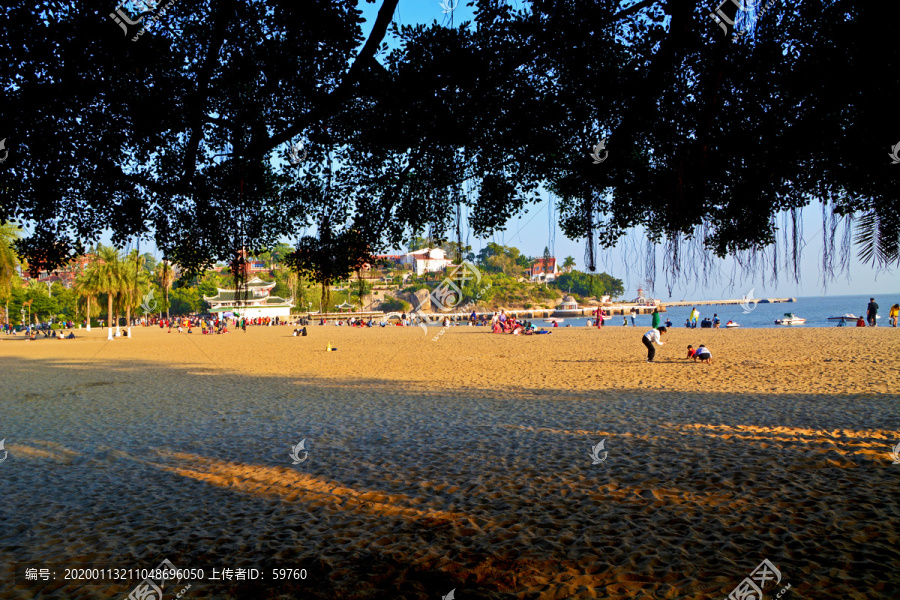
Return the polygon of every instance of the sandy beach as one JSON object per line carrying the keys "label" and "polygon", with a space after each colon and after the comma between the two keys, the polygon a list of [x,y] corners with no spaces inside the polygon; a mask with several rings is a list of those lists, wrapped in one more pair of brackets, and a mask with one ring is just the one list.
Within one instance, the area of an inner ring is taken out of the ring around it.
{"label": "sandy beach", "polygon": [[[781,576],[762,587],[766,598],[808,599],[892,599],[900,597],[900,467],[889,454],[900,441],[900,330],[885,327],[728,330],[671,329],[653,364],[646,364],[641,328],[559,328],[544,336],[493,335],[485,328],[451,327],[434,342],[438,329],[311,326],[307,337],[292,337],[288,327],[257,327],[225,335],[169,334],[157,328],[135,328],[134,337],[107,342],[105,330],[78,331],[76,341],[0,339],[0,434],[9,455],[0,467],[0,599],[57,598],[68,600],[126,598],[140,580],[65,582],[61,569],[83,566],[150,569],[167,559],[180,569],[258,569],[265,578],[170,584],[164,598],[198,598],[439,599],[455,589],[455,599],[725,598],[766,559]],[[684,360],[686,346],[703,342],[714,353],[712,366]],[[53,567],[56,581],[26,581],[19,571],[26,565]],[[272,569],[304,569],[305,579],[275,580]],[[291,448],[305,439],[305,460],[292,465]]]}

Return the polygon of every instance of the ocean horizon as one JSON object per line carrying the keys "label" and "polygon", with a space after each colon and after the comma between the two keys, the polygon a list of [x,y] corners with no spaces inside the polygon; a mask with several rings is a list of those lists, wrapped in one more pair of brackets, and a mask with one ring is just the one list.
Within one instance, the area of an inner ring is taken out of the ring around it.
{"label": "ocean horizon", "polygon": [[[722,327],[730,320],[745,328],[818,327],[836,327],[838,323],[834,321],[828,321],[829,317],[850,313],[864,317],[869,298],[874,296],[879,308],[878,326],[888,326],[888,314],[890,306],[900,302],[900,292],[890,295],[867,295],[804,296],[796,297],[796,302],[778,303],[748,303],[747,308],[736,304],[718,305],[697,305],[701,319],[716,315],[720,318]],[[693,307],[690,306],[675,306],[667,309],[662,315],[662,323],[670,319],[674,328],[683,328]],[[781,318],[787,312],[808,320],[802,325],[788,326],[776,325],[775,320]],[[564,320],[561,326],[587,326],[588,317],[572,317]],[[635,327],[651,327],[651,315],[640,315],[635,318]],[[607,317],[605,326],[623,326],[622,316]],[[627,326],[631,326],[631,319],[627,318]],[[855,327],[855,322],[846,324]],[[789,297],[791,296],[772,296],[767,297]],[[545,323],[540,319],[537,323]]]}

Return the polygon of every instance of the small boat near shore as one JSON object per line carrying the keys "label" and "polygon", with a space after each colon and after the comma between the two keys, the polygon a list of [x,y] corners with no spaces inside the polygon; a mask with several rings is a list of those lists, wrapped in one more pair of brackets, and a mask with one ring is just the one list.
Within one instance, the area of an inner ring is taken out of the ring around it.
{"label": "small boat near shore", "polygon": [[730,321],[726,323],[725,327],[728,328],[737,328],[741,327],[741,325],[737,323]]}
{"label": "small boat near shore", "polygon": [[[848,321],[856,322],[859,318],[863,318],[865,317],[855,315],[851,313],[844,314],[846,315],[829,317],[828,318],[829,321],[841,321],[850,322]],[[876,318],[881,318],[881,315],[876,315]]]}
{"label": "small boat near shore", "polygon": [[807,322],[805,318],[798,317],[791,313],[785,313],[783,318],[775,320],[775,324],[780,325],[801,325]]}

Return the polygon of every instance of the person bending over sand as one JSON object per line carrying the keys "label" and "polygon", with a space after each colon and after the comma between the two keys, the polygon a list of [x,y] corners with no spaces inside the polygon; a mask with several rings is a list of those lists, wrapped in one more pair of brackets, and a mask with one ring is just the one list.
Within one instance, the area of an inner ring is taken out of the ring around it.
{"label": "person bending over sand", "polygon": [[694,356],[694,360],[698,360],[707,364],[711,364],[712,360],[710,351],[701,343],[696,350]]}
{"label": "person bending over sand", "polygon": [[654,360],[656,351],[653,345],[655,343],[660,346],[666,343],[661,341],[661,334],[665,334],[667,331],[666,327],[662,326],[661,327],[650,330],[643,335],[642,342],[648,349],[648,353],[647,362],[651,364]]}

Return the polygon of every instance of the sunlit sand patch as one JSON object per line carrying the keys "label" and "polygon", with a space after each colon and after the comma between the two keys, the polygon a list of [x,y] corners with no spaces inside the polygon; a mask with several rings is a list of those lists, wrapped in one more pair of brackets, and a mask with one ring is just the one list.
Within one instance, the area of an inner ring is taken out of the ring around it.
{"label": "sunlit sand patch", "polygon": [[258,496],[263,496],[293,502],[305,502],[315,506],[328,505],[343,511],[358,510],[385,515],[400,515],[413,518],[458,521],[469,518],[467,514],[436,510],[420,510],[409,505],[418,504],[417,499],[401,494],[392,494],[376,491],[359,491],[300,472],[283,467],[271,467],[210,460],[198,455],[159,450],[159,456],[184,462],[184,466],[154,465],[161,469],[213,485]]}
{"label": "sunlit sand patch", "polygon": [[[818,444],[823,446],[822,451],[837,451],[844,455],[858,455],[875,460],[883,460],[889,440],[900,439],[900,433],[883,430],[837,430],[829,431],[790,427],[766,427],[747,425],[736,425],[732,426],[695,424],[687,425],[669,425],[661,426],[668,429],[728,440],[733,439],[752,441],[793,442],[809,445]],[[859,465],[850,462],[838,463],[833,461],[833,466],[847,466],[854,467]],[[886,441],[863,441],[867,439],[882,439]],[[743,432],[759,434],[757,435],[742,435]],[[708,434],[707,430],[717,432]]]}
{"label": "sunlit sand patch", "polygon": [[6,449],[10,454],[11,457],[18,459],[30,459],[49,460],[64,464],[70,464],[76,459],[83,455],[79,452],[65,447],[57,443],[48,441],[34,441],[33,444],[43,445],[43,447],[28,445],[21,443],[9,444],[5,444]]}
{"label": "sunlit sand patch", "polygon": [[672,424],[665,424],[661,427],[676,429],[692,429],[696,430],[707,429],[723,431],[736,431],[756,433],[776,433],[793,434],[799,436],[826,438],[836,439],[844,437],[855,438],[865,438],[880,437],[884,439],[894,439],[900,432],[885,430],[819,430],[786,426],[772,427],[748,425],[725,425],[691,424],[678,425]]}

